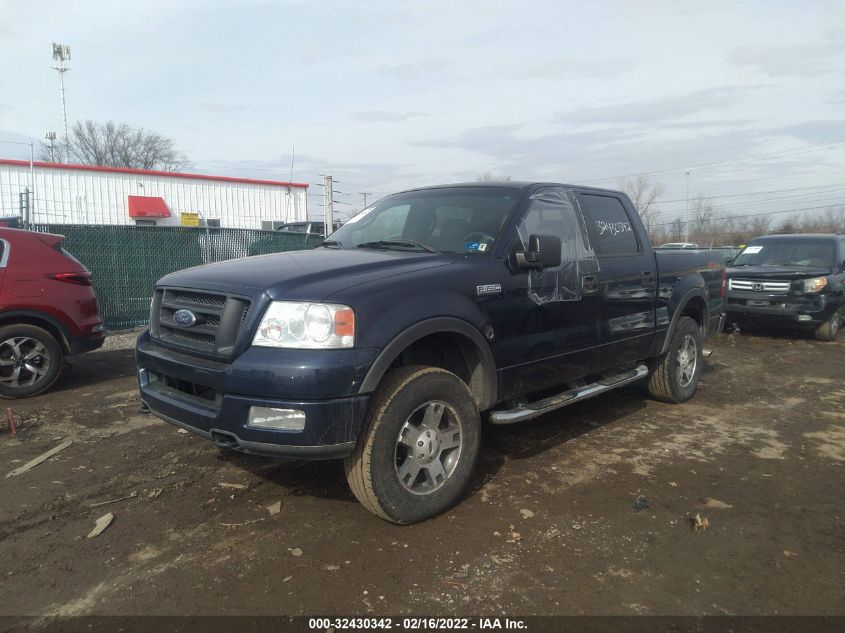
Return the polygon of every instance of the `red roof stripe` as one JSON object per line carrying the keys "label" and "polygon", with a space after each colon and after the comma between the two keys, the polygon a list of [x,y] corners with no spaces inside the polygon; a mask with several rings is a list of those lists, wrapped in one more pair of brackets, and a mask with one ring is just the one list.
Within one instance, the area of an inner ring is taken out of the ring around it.
{"label": "red roof stripe", "polygon": [[[166,172],[162,171],[112,167],[53,163],[34,161],[34,166],[38,168],[59,169],[113,173],[135,174],[136,175],[166,177],[216,181],[246,184],[306,188],[310,185],[306,183],[300,183],[221,176],[206,175],[181,172]],[[0,159],[0,165],[11,165],[29,167],[29,161],[12,159]]]}

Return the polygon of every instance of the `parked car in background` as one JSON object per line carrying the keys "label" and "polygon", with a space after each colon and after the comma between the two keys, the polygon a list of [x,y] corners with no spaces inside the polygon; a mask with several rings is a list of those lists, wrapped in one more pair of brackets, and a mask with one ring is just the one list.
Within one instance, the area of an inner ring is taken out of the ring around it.
{"label": "parked car in background", "polygon": [[11,398],[26,397],[41,393],[53,385],[61,370],[65,356],[91,351],[103,345],[105,334],[91,280],[91,273],[62,247],[63,236],[0,227],[0,397]]}
{"label": "parked car in background", "polygon": [[[295,233],[302,233],[310,235],[325,237],[325,223],[321,222],[309,221],[307,222],[297,222],[282,224],[275,229],[279,231]],[[336,220],[333,224],[334,230],[337,230],[343,223]]]}
{"label": "parked car in background", "polygon": [[698,244],[686,242],[670,242],[662,245],[656,248],[670,250],[693,249],[697,249],[699,248]]}
{"label": "parked car in background", "polygon": [[819,234],[798,234],[794,235],[773,235],[753,239],[736,258],[728,269],[728,320],[742,327],[764,324],[787,328],[799,327],[813,331],[818,340],[834,341],[845,318],[845,235]]}
{"label": "parked car in background", "polygon": [[231,450],[284,457],[344,458],[349,487],[366,508],[389,521],[412,524],[445,510],[459,499],[469,483],[480,447],[482,413],[494,424],[513,424],[642,379],[655,399],[678,403],[693,397],[702,371],[704,338],[720,330],[724,317],[724,261],[719,253],[654,251],[636,210],[622,192],[554,184],[510,182],[502,185],[474,184],[424,188],[388,196],[351,219],[316,249],[228,261],[172,273],[159,280],[152,300],[150,326],[137,340],[140,396],[156,416]]}

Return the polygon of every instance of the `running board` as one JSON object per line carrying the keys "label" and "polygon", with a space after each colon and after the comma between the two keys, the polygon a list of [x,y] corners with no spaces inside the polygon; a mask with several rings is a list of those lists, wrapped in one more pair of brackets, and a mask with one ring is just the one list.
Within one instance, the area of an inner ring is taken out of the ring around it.
{"label": "running board", "polygon": [[645,365],[640,365],[632,369],[623,371],[588,385],[581,386],[541,400],[508,410],[492,412],[489,417],[491,424],[506,425],[526,421],[560,408],[592,397],[644,378],[650,372]]}

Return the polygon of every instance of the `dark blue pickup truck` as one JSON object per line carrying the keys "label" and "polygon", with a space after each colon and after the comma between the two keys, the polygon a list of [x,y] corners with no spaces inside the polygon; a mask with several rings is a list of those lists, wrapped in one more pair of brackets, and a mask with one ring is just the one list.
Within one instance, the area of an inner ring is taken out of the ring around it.
{"label": "dark blue pickup truck", "polygon": [[419,521],[451,507],[464,492],[479,451],[483,414],[493,425],[519,422],[642,379],[656,399],[680,403],[694,395],[702,367],[703,340],[724,325],[725,268],[721,255],[704,251],[654,251],[630,199],[616,191],[547,183],[457,184],[392,194],[356,215],[314,250],[244,258],[172,273],[159,281],[152,300],[150,326],[137,341],[141,397],[155,415],[212,441],[219,447],[251,453],[299,458],[344,458],[349,485],[364,507],[397,524]]}

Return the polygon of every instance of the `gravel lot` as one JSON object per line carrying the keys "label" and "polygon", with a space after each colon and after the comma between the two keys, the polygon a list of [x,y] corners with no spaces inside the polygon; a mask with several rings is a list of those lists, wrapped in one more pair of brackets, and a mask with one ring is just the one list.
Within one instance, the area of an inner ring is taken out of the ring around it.
{"label": "gravel lot", "polygon": [[[67,439],[74,443],[44,463],[17,477],[0,479],[0,558],[3,562],[0,615],[169,614],[708,614],[845,614],[845,475],[845,343],[819,343],[794,336],[771,337],[725,334],[716,339],[698,395],[689,404],[674,406],[650,401],[637,386],[555,412],[523,426],[485,429],[483,453],[470,495],[452,511],[418,526],[398,527],[371,516],[352,499],[338,462],[285,462],[222,453],[208,443],[139,412],[132,348],[134,333],[113,336],[103,350],[76,358],[50,394],[10,403],[22,427],[16,439],[0,432],[0,468],[8,472]],[[85,538],[106,512],[115,518],[100,536]],[[637,497],[644,497],[649,507],[634,512]],[[267,507],[281,502],[280,511],[272,516]]]}

